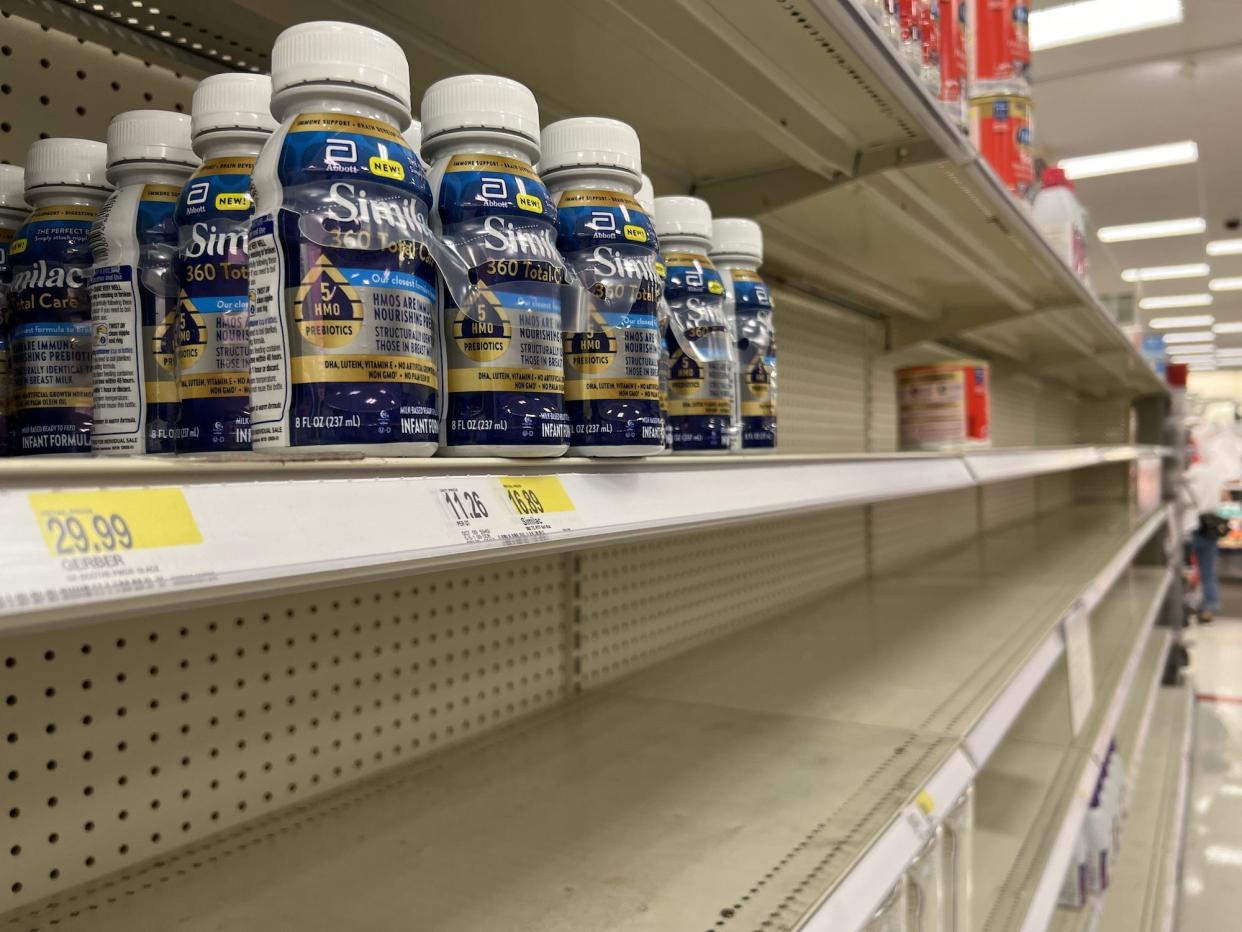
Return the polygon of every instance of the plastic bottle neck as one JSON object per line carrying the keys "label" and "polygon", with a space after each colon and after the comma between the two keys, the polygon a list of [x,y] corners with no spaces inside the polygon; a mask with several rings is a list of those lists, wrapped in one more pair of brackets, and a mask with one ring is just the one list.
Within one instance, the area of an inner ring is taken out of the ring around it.
{"label": "plastic bottle neck", "polygon": [[711,253],[711,259],[715,265],[733,268],[742,268],[757,271],[762,264],[761,260],[749,255],[734,253]]}
{"label": "plastic bottle neck", "polygon": [[343,85],[314,84],[284,90],[272,98],[272,113],[281,123],[298,114],[318,112],[343,113],[388,123],[401,131],[409,126],[411,119],[409,112],[397,101],[380,93],[361,88]]}
{"label": "plastic bottle neck", "polygon": [[6,208],[0,208],[0,228],[7,229],[16,229],[22,225],[28,215],[27,211],[20,209]]}
{"label": "plastic bottle neck", "polygon": [[500,156],[525,162],[532,165],[539,160],[539,148],[534,142],[507,132],[483,130],[473,130],[466,132],[457,132],[445,134],[424,142],[423,150],[428,161],[433,163],[447,159],[456,154],[471,153]]}
{"label": "plastic bottle neck", "polygon": [[109,169],[109,178],[117,188],[139,184],[164,184],[181,186],[188,180],[195,170],[193,166],[181,165],[164,162],[136,162],[115,166]]}
{"label": "plastic bottle neck", "polygon": [[660,237],[660,246],[663,253],[679,252],[707,256],[709,246],[709,242],[703,238],[696,236],[692,236],[672,234],[668,234]]}
{"label": "plastic bottle neck", "polygon": [[609,169],[593,166],[559,169],[542,176],[555,202],[562,192],[569,190],[601,190],[631,195],[636,195],[641,185],[641,178],[628,172]]}
{"label": "plastic bottle neck", "polygon": [[56,205],[101,207],[111,193],[109,189],[91,188],[74,185],[50,185],[26,191],[26,199],[34,209]]}
{"label": "plastic bottle neck", "polygon": [[206,134],[194,140],[194,151],[204,160],[226,157],[257,157],[264,144],[271,134],[264,132],[221,131]]}

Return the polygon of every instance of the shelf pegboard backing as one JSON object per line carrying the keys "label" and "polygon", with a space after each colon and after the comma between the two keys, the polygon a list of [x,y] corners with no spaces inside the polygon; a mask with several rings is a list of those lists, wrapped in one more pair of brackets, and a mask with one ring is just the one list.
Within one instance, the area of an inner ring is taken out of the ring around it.
{"label": "shelf pegboard backing", "polygon": [[0,839],[0,912],[92,880],[400,762],[409,761],[547,706],[566,695],[567,556],[551,556],[434,574],[69,629],[0,641]]}
{"label": "shelf pegboard backing", "polygon": [[105,140],[108,123],[116,113],[132,109],[169,109],[188,113],[196,80],[97,44],[5,12],[0,20],[3,35],[0,39],[0,161],[23,164],[30,144],[41,138],[63,136]]}
{"label": "shelf pegboard backing", "polygon": [[984,531],[992,530],[1014,522],[1032,517],[1036,511],[1036,479],[1029,477],[1012,480],[992,483],[982,486],[980,490],[980,524]]}
{"label": "shelf pegboard backing", "polygon": [[688,535],[584,551],[578,558],[578,614],[575,629],[579,681],[585,688],[598,686],[733,630],[762,621],[834,587],[861,577],[865,573],[864,510],[859,507]]}
{"label": "shelf pegboard backing", "polygon": [[1036,491],[1037,505],[1039,513],[1043,513],[1065,507],[1074,502],[1075,492],[1075,481],[1074,474],[1062,472],[1036,477]]}
{"label": "shelf pegboard backing", "polygon": [[979,525],[977,488],[959,490],[878,503],[871,506],[871,572],[878,573],[907,569],[920,557],[945,549],[976,534]]}
{"label": "shelf pegboard backing", "polygon": [[774,292],[778,349],[778,410],[781,453],[824,453],[855,452],[865,449],[868,360],[879,337],[880,324],[867,318],[834,309],[830,305],[787,289],[775,288]]}

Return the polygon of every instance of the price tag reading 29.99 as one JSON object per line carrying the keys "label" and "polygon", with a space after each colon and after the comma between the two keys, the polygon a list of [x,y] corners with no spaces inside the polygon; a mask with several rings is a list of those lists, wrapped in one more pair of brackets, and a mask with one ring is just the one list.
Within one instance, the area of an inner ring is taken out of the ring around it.
{"label": "price tag reading 29.99", "polygon": [[49,555],[59,557],[117,553],[143,549],[198,544],[202,542],[202,536],[181,490],[174,488],[80,491],[31,493],[28,497]]}

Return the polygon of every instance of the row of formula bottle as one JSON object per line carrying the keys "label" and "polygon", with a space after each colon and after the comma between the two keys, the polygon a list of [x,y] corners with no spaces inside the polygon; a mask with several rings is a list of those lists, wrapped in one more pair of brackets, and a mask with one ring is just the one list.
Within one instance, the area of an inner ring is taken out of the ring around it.
{"label": "row of formula bottle", "polygon": [[32,145],[24,171],[0,166],[0,236],[8,238],[4,338],[10,388],[0,440],[14,453],[369,453],[375,455],[643,455],[773,448],[776,444],[775,345],[769,292],[758,274],[763,245],[758,225],[747,219],[713,219],[707,203],[693,197],[655,197],[641,170],[638,135],[625,123],[603,118],[568,119],[541,128],[531,91],[510,79],[476,74],[445,79],[427,89],[419,123],[411,120],[408,66],[400,46],[378,32],[351,24],[319,22],[290,27],[274,43],[271,78],[229,73],[204,80],[195,92],[191,118],[163,111],[122,112],[110,124],[107,143],[47,138]]}

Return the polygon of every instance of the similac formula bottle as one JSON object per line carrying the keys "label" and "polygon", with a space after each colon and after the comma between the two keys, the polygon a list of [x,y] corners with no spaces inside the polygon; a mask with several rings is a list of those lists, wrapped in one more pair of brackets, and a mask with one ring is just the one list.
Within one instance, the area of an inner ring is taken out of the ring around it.
{"label": "similac formula bottle", "polygon": [[10,352],[14,384],[12,440],[15,454],[91,452],[92,396],[92,339],[90,283],[92,261],[90,246],[91,226],[112,189],[106,177],[107,147],[101,142],[68,138],[52,138],[36,141],[28,152],[25,171],[26,199],[34,210],[11,243]]}
{"label": "similac formula bottle", "polygon": [[178,285],[174,268],[178,239],[175,210],[182,188],[200,161],[191,148],[189,116],[169,111],[135,110],[114,116],[108,128],[108,179],[117,187],[97,217],[90,237],[95,263],[90,289],[94,337],[94,413],[92,451],[107,454],[175,453],[178,416],[177,373]]}
{"label": "similac formula bottle", "polygon": [[1035,224],[1057,253],[1080,279],[1086,280],[1088,274],[1086,253],[1087,239],[1086,213],[1074,194],[1074,185],[1067,179],[1063,170],[1055,167],[1044,168],[1040,190],[1034,198],[1032,212]]}
{"label": "similac formula bottle", "polygon": [[[660,250],[657,236],[657,253],[655,266],[660,288],[660,295],[657,310],[657,315],[659,330],[659,376],[660,410],[663,426],[663,438],[661,455],[672,453],[672,430],[668,407],[669,385],[669,357],[668,344],[669,310],[667,301],[664,295],[666,272],[663,256]],[[636,199],[648,217],[654,218],[654,188],[649,177],[644,173]]]}
{"label": "similac formula bottle", "polygon": [[248,234],[254,204],[250,195],[251,176],[260,150],[277,125],[270,113],[271,82],[268,76],[228,73],[205,78],[195,89],[192,105],[192,147],[204,161],[184,188],[177,204],[179,305],[177,337],[177,379],[180,408],[177,436],[178,453],[228,453],[250,450]]}
{"label": "similac formula bottle", "polygon": [[588,117],[560,121],[543,128],[541,172],[557,209],[560,253],[581,284],[578,303],[562,305],[565,400],[571,431],[569,453],[590,456],[634,456],[658,454],[663,450],[664,429],[660,400],[659,306],[663,289],[656,267],[659,258],[653,220],[635,198],[641,187],[639,136],[626,124],[606,118]]}
{"label": "similac formula bottle", "polygon": [[763,256],[762,230],[755,221],[742,218],[722,218],[713,220],[713,244],[710,257],[719,270],[725,289],[725,314],[732,318],[738,356],[737,413],[741,427],[737,437],[738,447],[743,450],[774,449],[777,441],[776,388],[776,342],[770,291],[758,273]]}
{"label": "similac formula bottle", "polygon": [[418,158],[426,173],[428,167],[421,157],[422,137],[422,126],[420,121],[412,119],[409,126],[402,132],[402,136],[407,145]]}
{"label": "similac formula bottle", "polygon": [[667,344],[670,353],[669,408],[675,454],[703,454],[728,453],[735,433],[736,378],[737,358],[733,335],[724,307],[725,291],[720,274],[706,254],[711,245],[712,219],[708,203],[694,197],[663,197],[655,199],[656,229],[664,259],[666,279],[665,294],[670,310]]}
{"label": "similac formula bottle", "polygon": [[9,436],[13,386],[9,355],[9,325],[8,291],[11,283],[10,250],[12,242],[30,210],[24,198],[24,171],[18,166],[2,164],[0,168],[0,456],[8,455],[10,448]]}
{"label": "similac formula bottle", "polygon": [[456,261],[441,262],[445,373],[447,386],[443,428],[444,452],[450,455],[553,456],[564,454],[571,435],[565,407],[560,300],[566,289],[566,267],[557,248],[557,211],[545,185],[532,166],[540,157],[539,117],[535,99],[526,87],[505,77],[465,74],[437,82],[428,89],[422,101],[423,154],[431,165],[430,179],[436,202],[433,221]]}
{"label": "similac formula bottle", "polygon": [[249,239],[250,273],[251,429],[254,450],[290,453],[344,452],[417,456],[432,455],[437,445],[439,393],[435,320],[435,266],[428,246],[430,191],[420,162],[400,134],[410,121],[409,75],[405,55],[393,40],[369,28],[339,22],[310,22],[288,28],[277,37],[272,54],[272,112],[281,126],[262,148],[252,181],[256,201]]}

